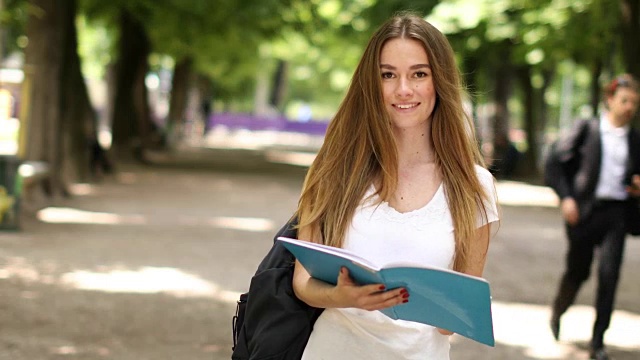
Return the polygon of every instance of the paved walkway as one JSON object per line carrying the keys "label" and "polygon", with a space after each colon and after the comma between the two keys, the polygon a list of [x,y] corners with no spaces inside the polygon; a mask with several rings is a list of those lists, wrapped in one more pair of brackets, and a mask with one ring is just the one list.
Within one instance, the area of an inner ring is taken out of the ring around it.
{"label": "paved walkway", "polygon": [[[220,149],[154,156],[157,166],[121,166],[117,175],[95,185],[76,185],[74,198],[55,200],[39,212],[32,206],[24,218],[22,232],[0,232],[0,360],[81,359],[155,360],[172,359],[230,359],[230,321],[237,294],[247,288],[250,276],[271,243],[271,236],[295,208],[305,168],[283,164],[288,159],[303,162],[305,154],[279,153],[268,162],[266,152]],[[485,274],[493,289],[496,348],[489,348],[455,336],[452,340],[452,360],[487,359],[586,359],[586,349],[592,318],[593,281],[588,283],[563,321],[562,342],[554,343],[547,329],[548,305],[559,277],[565,244],[554,198],[548,189],[514,182],[500,182],[498,189],[503,207],[503,220],[498,234],[491,246]],[[640,270],[640,240],[628,242],[616,313],[606,339],[616,360],[640,359],[640,283],[635,279]]]}

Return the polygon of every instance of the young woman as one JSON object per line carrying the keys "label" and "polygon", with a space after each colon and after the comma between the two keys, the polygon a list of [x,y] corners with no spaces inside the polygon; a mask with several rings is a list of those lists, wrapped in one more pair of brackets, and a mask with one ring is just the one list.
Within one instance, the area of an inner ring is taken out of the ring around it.
{"label": "young woman", "polygon": [[[452,49],[444,35],[420,17],[409,13],[401,13],[387,21],[371,38],[356,70],[345,98],[328,128],[325,141],[307,175],[298,208],[299,226],[297,238],[351,250],[382,265],[401,260],[443,267],[477,276],[482,275],[491,234],[490,224],[498,220],[498,215],[493,177],[482,165],[472,123],[463,108],[461,84]],[[412,300],[406,289],[384,289],[380,284],[361,286],[354,283],[344,268],[335,286],[313,279],[300,264],[296,263],[293,285],[296,296],[309,305],[325,309],[316,322],[302,359],[449,359],[449,331],[413,322],[393,320],[376,311]]]}

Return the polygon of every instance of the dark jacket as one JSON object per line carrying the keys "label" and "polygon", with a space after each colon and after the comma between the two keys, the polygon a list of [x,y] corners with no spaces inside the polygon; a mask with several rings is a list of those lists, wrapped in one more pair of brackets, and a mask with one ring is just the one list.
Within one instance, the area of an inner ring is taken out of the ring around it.
{"label": "dark jacket", "polygon": [[[591,212],[596,201],[595,192],[600,173],[602,152],[602,148],[599,124],[599,119],[579,120],[567,135],[552,145],[550,152],[545,163],[545,181],[557,194],[560,198],[573,197],[579,206],[580,219],[587,219]],[[625,184],[629,184],[633,174],[640,174],[640,135],[632,128],[628,134],[629,153],[624,180]],[[630,233],[640,232],[640,213],[638,209],[638,200],[630,197],[627,203],[627,227]]]}
{"label": "dark jacket", "polygon": [[237,343],[232,355],[232,359],[237,360],[251,359],[256,360],[296,360],[300,359],[312,330],[314,322],[323,310],[311,307],[297,298],[293,291],[292,282],[295,259],[293,255],[275,240],[278,236],[297,238],[296,221],[292,220],[283,227],[276,235],[274,239],[274,245],[262,261],[251,281],[244,316],[244,323],[241,327]]}

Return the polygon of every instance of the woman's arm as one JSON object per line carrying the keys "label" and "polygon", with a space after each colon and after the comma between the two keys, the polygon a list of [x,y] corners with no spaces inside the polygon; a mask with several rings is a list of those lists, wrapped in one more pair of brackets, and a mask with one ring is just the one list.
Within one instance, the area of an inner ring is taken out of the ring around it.
{"label": "woman's arm", "polygon": [[[397,305],[407,301],[408,299],[408,294],[404,287],[386,291],[382,284],[365,285],[361,286],[355,283],[350,277],[346,268],[341,270],[337,280],[337,285],[329,284],[311,277],[304,267],[296,260],[293,279],[293,288],[297,297],[309,305],[318,308],[358,308],[366,310],[378,310]],[[309,239],[310,232],[305,229],[299,229],[299,239]]]}
{"label": "woman's arm", "polygon": [[479,277],[482,277],[486,260],[490,237],[491,224],[487,224],[477,229],[476,229],[474,238],[470,245],[469,250],[466,269],[463,272],[467,274]]}

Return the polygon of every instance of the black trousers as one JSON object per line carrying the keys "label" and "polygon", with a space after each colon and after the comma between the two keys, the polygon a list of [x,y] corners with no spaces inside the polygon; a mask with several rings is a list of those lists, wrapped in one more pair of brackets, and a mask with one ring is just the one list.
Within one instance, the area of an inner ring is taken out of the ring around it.
{"label": "black trousers", "polygon": [[593,328],[591,344],[592,348],[597,349],[603,347],[603,340],[604,334],[610,324],[623,256],[626,235],[625,228],[625,204],[621,201],[601,201],[596,204],[591,215],[574,226],[566,226],[567,235],[569,243],[566,259],[566,267],[553,306],[553,317],[558,319],[573,303],[581,286],[590,276],[590,270],[595,255],[598,259],[598,279],[595,305],[596,309],[596,318]]}

